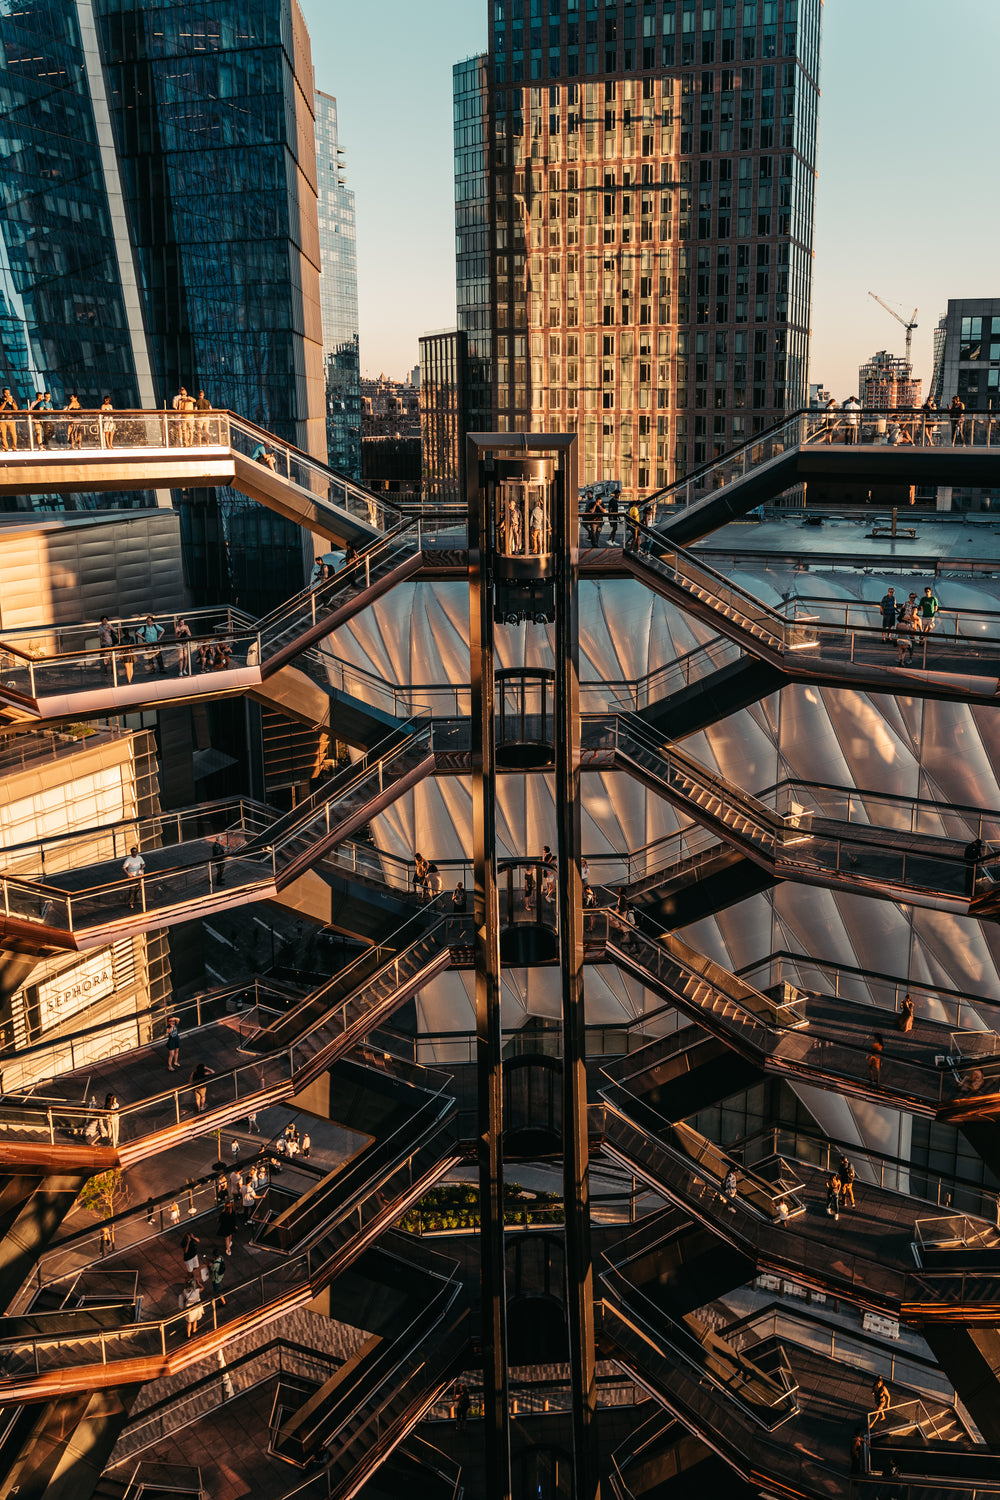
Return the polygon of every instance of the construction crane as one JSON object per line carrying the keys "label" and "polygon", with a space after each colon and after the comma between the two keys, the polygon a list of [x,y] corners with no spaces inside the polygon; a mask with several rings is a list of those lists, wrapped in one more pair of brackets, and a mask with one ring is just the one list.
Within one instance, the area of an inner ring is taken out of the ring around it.
{"label": "construction crane", "polygon": [[897,311],[874,292],[869,291],[869,295],[904,327],[906,331],[905,356],[907,361],[911,363],[912,332],[918,325],[916,320],[918,309],[914,309],[911,319],[907,322]]}

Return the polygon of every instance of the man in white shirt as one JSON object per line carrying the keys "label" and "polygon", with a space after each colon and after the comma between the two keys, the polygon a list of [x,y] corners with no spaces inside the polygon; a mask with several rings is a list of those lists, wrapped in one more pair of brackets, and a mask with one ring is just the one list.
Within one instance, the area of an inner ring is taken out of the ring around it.
{"label": "man in white shirt", "polygon": [[845,421],[844,440],[845,444],[856,444],[858,439],[861,406],[857,398],[851,395],[844,401],[843,410],[845,414]]}
{"label": "man in white shirt", "polygon": [[139,853],[137,846],[132,846],[128,855],[121,866],[125,874],[134,881],[135,885],[128,904],[130,908],[134,908],[141,888],[140,884],[145,868],[145,861]]}

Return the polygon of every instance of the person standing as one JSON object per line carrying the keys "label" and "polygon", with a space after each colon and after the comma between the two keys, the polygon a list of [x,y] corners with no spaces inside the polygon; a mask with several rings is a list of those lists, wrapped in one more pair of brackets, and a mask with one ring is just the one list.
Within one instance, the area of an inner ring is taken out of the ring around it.
{"label": "person standing", "polygon": [[416,893],[421,900],[426,899],[429,864],[420,853],[416,851],[414,863],[413,884]]}
{"label": "person standing", "polygon": [[99,410],[99,425],[103,446],[113,450],[116,430],[116,423],[114,418],[111,414],[114,410],[110,396],[106,395]]}
{"label": "person standing", "polygon": [[168,1071],[179,1070],[179,1057],[180,1039],[179,1017],[174,1015],[168,1018],[167,1053],[167,1061]]}
{"label": "person standing", "polygon": [[915,633],[919,632],[919,621],[916,609],[916,594],[911,594],[906,602],[899,607],[896,625],[896,641],[899,666],[913,659],[913,638]]}
{"label": "person standing", "polygon": [[243,1222],[246,1227],[249,1223],[259,1196],[255,1189],[253,1173],[248,1172],[243,1185],[242,1196]]}
{"label": "person standing", "polygon": [[203,1113],[206,1107],[207,1087],[207,1079],[214,1074],[214,1070],[208,1068],[204,1062],[199,1062],[192,1071],[188,1082],[195,1086],[196,1113]]}
{"label": "person standing", "polygon": [[880,608],[882,616],[882,640],[887,643],[891,641],[895,630],[897,607],[893,586],[889,586],[885,594],[880,601]]}
{"label": "person standing", "polygon": [[[67,435],[70,447],[74,449],[80,449],[82,445],[83,431],[83,422],[75,416],[68,422]],[[64,410],[69,413],[81,413],[82,409],[76,393],[74,392],[70,394],[69,400]]]}
{"label": "person standing", "polygon": [[896,1021],[896,1026],[899,1031],[905,1034],[912,1033],[914,1021],[914,1002],[908,993],[902,998]]}
{"label": "person standing", "polygon": [[964,424],[965,405],[957,393],[952,398],[948,410],[951,427],[951,441],[953,445],[966,443]]}
{"label": "person standing", "polygon": [[507,501],[506,511],[507,555],[520,555],[523,550],[523,531],[521,511],[516,500],[512,498]]}
{"label": "person standing", "polygon": [[626,537],[626,547],[637,552],[639,545],[639,529],[641,522],[639,507],[634,500],[628,508],[627,514]]}
{"label": "person standing", "polygon": [[112,1149],[117,1150],[119,1139],[120,1124],[119,1103],[114,1093],[107,1093],[105,1100],[102,1122],[102,1133]]}
{"label": "person standing", "polygon": [[10,413],[15,413],[20,409],[9,387],[3,387],[0,397],[0,444],[4,451],[16,451],[18,446],[17,429],[16,420],[12,419]]}
{"label": "person standing", "polygon": [[530,550],[531,554],[542,554],[542,535],[544,523],[544,512],[540,502],[536,499],[530,511],[529,518],[529,528]]}
{"label": "person standing", "polygon": [[175,622],[174,631],[175,638],[178,643],[178,656],[179,676],[191,676],[191,649],[190,644],[192,633],[184,617],[178,617]]}
{"label": "person standing", "polygon": [[186,1338],[190,1339],[196,1332],[204,1311],[201,1301],[201,1293],[194,1276],[188,1276],[179,1299],[179,1304],[186,1314]]}
{"label": "person standing", "polygon": [[199,445],[207,445],[211,438],[211,420],[206,414],[211,412],[213,408],[203,389],[199,389],[198,395],[194,403],[194,409],[198,414],[195,425]]}
{"label": "person standing", "polygon": [[467,907],[467,899],[466,890],[462,881],[459,881],[453,891],[452,902],[453,913],[457,916],[465,914]]}
{"label": "person standing", "polygon": [[614,546],[619,524],[620,507],[617,493],[612,492],[609,496],[606,508],[609,526],[608,544]]}
{"label": "person standing", "polygon": [[141,890],[141,883],[145,868],[145,862],[139,851],[137,846],[133,845],[122,865],[123,872],[135,883],[128,904],[130,909],[134,908]]}
{"label": "person standing", "polygon": [[857,398],[852,393],[843,404],[843,410],[845,414],[844,423],[844,439],[845,445],[852,445],[857,444],[859,432],[861,406]]}
{"label": "person standing", "polygon": [[869,1081],[873,1086],[878,1086],[880,1082],[880,1074],[884,1042],[880,1033],[874,1032],[867,1057],[867,1065]]}
{"label": "person standing", "polygon": [[[44,447],[42,423],[38,420],[32,421],[29,417],[29,430],[34,436],[34,445],[40,448]],[[42,393],[37,392],[28,403],[28,413],[36,413],[40,410],[42,401]]]}
{"label": "person standing", "polygon": [[846,1210],[848,1206],[855,1209],[854,1184],[856,1175],[854,1166],[846,1156],[842,1154],[839,1164],[839,1173],[841,1184],[841,1197],[842,1207]]}
{"label": "person standing", "polygon": [[225,1306],[226,1301],[223,1291],[226,1270],[225,1263],[222,1253],[218,1251],[209,1263],[209,1271],[212,1283],[213,1297],[219,1300],[221,1305]]}
{"label": "person standing", "polygon": [[180,415],[180,421],[177,425],[180,432],[180,439],[183,446],[191,446],[194,438],[194,423],[193,414],[195,407],[194,398],[190,397],[186,389],[182,385],[172,401],[172,409]]}
{"label": "person standing", "polygon": [[108,618],[105,614],[101,619],[98,631],[98,639],[102,655],[102,668],[104,676],[112,675],[113,649],[115,642],[114,631]]}
{"label": "person standing", "polygon": [[308,1159],[311,1152],[311,1137],[308,1131],[303,1134],[301,1144],[301,1152],[304,1159]]}
{"label": "person standing", "polygon": [[151,614],[147,614],[143,623],[136,632],[136,641],[156,648],[145,653],[147,675],[151,674],[155,669],[164,675],[165,671],[164,658],[159,643],[164,633],[164,629],[156,624]]}
{"label": "person standing", "polygon": [[226,849],[217,837],[213,843],[211,852],[212,856],[214,883],[216,888],[222,888],[224,884],[226,853]]}
{"label": "person standing", "polygon": [[831,396],[825,405],[826,418],[823,430],[823,441],[828,445],[832,444],[834,435],[837,428],[837,420],[834,414],[839,410],[838,402]]}
{"label": "person standing", "polygon": [[599,547],[604,522],[605,508],[599,497],[594,495],[586,511],[584,519],[591,547],[595,548]]}
{"label": "person standing", "polygon": [[184,1267],[190,1276],[195,1277],[199,1266],[199,1239],[191,1231],[187,1231],[182,1239],[181,1250]]}
{"label": "person standing", "polygon": [[841,1183],[839,1178],[835,1172],[828,1178],[826,1186],[826,1211],[828,1215],[834,1217],[835,1221],[839,1220]]}
{"label": "person standing", "polygon": [[227,1201],[223,1206],[219,1216],[218,1227],[219,1233],[225,1238],[225,1256],[231,1256],[233,1236],[236,1228],[236,1218],[235,1209],[232,1203]]}
{"label": "person standing", "polygon": [[923,595],[919,601],[919,611],[921,628],[925,634],[933,631],[937,614],[939,610],[939,601],[930,586],[925,586]]}
{"label": "person standing", "polygon": [[456,1392],[456,1418],[459,1431],[464,1430],[466,1425],[471,1405],[470,1395],[467,1387],[464,1383],[460,1383]]}

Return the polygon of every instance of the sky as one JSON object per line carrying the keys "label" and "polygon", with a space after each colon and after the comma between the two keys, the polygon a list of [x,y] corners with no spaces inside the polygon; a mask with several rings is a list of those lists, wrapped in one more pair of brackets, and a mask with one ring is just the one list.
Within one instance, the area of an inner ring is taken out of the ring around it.
{"label": "sky", "polygon": [[[824,8],[810,380],[823,382],[841,398],[857,387],[857,366],[880,348],[903,354],[905,330],[867,295],[873,290],[908,318],[919,308],[912,350],[916,372],[927,381],[931,371],[932,331],[950,298],[999,295],[1000,203],[992,159],[995,106],[986,83],[1000,51],[1000,0],[827,0]],[[336,96],[348,181],[356,193],[361,361],[364,373],[402,377],[417,363],[419,334],[456,325],[455,297],[451,77],[453,63],[484,48],[488,0],[367,0],[301,0],[311,35],[317,87]]]}

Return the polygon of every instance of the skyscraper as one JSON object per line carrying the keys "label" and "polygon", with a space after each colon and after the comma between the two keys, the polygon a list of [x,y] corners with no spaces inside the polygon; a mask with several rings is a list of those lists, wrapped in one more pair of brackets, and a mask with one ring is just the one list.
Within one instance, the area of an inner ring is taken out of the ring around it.
{"label": "skyscraper", "polygon": [[[2,380],[16,381],[24,398],[47,386],[60,406],[75,388],[85,405],[98,405],[106,392],[117,406],[154,406],[168,401],[182,384],[318,454],[325,452],[312,69],[308,36],[296,0],[264,0],[249,13],[236,5],[153,4],[151,0],[83,0],[78,4],[26,0],[3,21],[0,141],[9,186],[0,223]],[[262,610],[287,597],[302,581],[303,546],[299,529],[222,490],[175,495],[182,517],[189,583],[196,602],[235,601]]]}
{"label": "skyscraper", "polygon": [[492,363],[492,406],[500,430],[579,431],[582,482],[620,478],[626,498],[649,493],[770,425],[806,398],[820,18],[820,0],[621,0],[493,0],[487,56],[458,65],[454,79],[459,325],[479,340]]}
{"label": "skyscraper", "polygon": [[328,463],[355,478],[361,477],[361,407],[356,244],[354,193],[346,184],[338,133],[337,100],[318,90],[316,94],[316,133],[319,230],[321,270],[320,289],[322,316]]}

